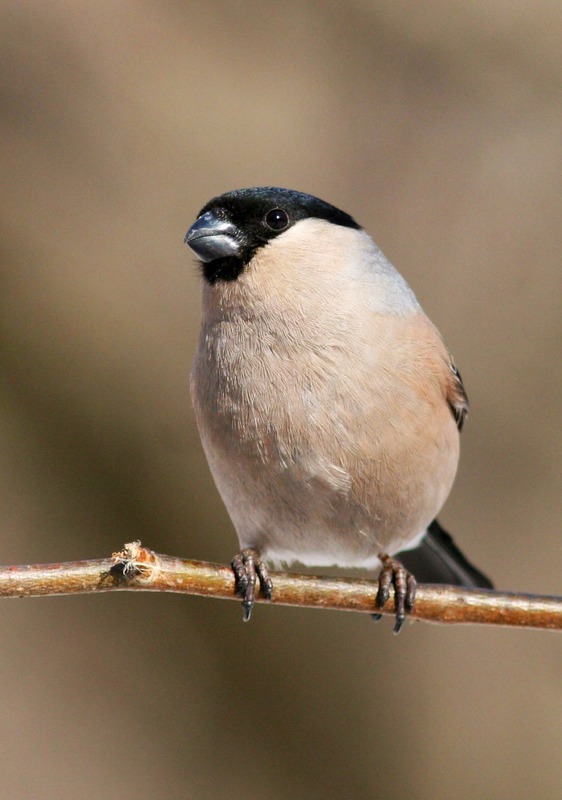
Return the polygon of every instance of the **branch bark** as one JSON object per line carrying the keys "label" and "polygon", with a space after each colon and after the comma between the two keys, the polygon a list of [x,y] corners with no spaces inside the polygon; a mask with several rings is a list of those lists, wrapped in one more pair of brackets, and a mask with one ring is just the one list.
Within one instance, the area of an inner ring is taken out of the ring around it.
{"label": "branch bark", "polygon": [[[240,600],[234,592],[234,577],[230,567],[158,554],[133,542],[110,558],[63,563],[0,567],[0,597],[23,597],[118,591],[144,591],[171,592]],[[408,616],[415,619],[437,623],[472,623],[562,630],[562,598],[471,589],[421,583],[418,587],[414,611]],[[277,604],[374,613],[378,585],[375,581],[295,575],[278,572],[271,574],[274,588],[271,603]],[[395,615],[392,598],[384,609],[384,614]],[[268,602],[258,595],[257,602]]]}

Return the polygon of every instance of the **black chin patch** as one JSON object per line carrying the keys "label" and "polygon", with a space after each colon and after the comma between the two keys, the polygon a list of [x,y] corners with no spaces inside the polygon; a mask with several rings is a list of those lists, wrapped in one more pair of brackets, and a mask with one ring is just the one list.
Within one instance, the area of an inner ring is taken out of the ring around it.
{"label": "black chin patch", "polygon": [[218,281],[232,281],[236,280],[244,269],[244,263],[241,259],[234,257],[226,257],[228,258],[219,259],[206,263],[202,263],[201,265],[205,279],[211,284],[213,284]]}

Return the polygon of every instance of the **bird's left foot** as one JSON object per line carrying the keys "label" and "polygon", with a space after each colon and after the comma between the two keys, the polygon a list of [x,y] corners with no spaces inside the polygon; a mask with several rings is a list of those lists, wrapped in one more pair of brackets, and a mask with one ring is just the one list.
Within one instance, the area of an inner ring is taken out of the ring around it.
{"label": "bird's left foot", "polygon": [[249,621],[255,601],[256,582],[258,578],[261,590],[266,599],[271,599],[273,586],[265,563],[255,549],[245,548],[232,559],[231,565],[235,575],[235,590],[238,595],[242,596],[243,618],[245,622]]}
{"label": "bird's left foot", "polygon": [[[390,596],[390,587],[394,586],[395,614],[395,625],[393,630],[395,634],[399,632],[406,618],[406,614],[412,610],[414,606],[417,584],[415,577],[398,561],[385,554],[380,554],[379,558],[382,564],[382,568],[378,580],[379,586],[376,601],[376,608],[383,609]],[[376,612],[372,617],[378,621],[382,615]]]}

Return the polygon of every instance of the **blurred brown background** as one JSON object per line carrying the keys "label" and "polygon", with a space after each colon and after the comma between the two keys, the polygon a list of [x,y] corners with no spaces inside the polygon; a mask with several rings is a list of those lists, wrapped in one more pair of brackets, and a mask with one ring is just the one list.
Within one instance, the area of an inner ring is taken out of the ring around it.
{"label": "blurred brown background", "polygon": [[[102,557],[135,538],[160,551],[226,563],[237,543],[202,456],[188,398],[188,374],[199,324],[198,272],[181,239],[200,207],[213,195],[241,186],[275,184],[315,193],[355,215],[404,274],[455,354],[473,402],[458,482],[441,518],[471,558],[503,588],[561,594],[561,357],[562,127],[561,3],[459,2],[455,0],[256,3],[55,0],[0,4],[2,216],[0,277],[1,415],[1,563],[22,563]],[[553,633],[411,625],[396,639],[388,619],[376,626],[362,615],[259,607],[250,625],[242,625],[239,605],[188,597],[118,594],[1,603],[0,796],[7,798],[320,798],[510,799],[561,797],[561,638]]]}

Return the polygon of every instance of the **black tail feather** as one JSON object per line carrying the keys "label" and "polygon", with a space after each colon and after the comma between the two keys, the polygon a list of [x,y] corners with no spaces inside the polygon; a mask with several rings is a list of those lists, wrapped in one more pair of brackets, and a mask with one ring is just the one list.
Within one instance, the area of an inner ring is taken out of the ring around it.
{"label": "black tail feather", "polygon": [[476,588],[482,588],[493,589],[493,584],[486,576],[470,563],[453,542],[452,538],[435,519],[429,526],[427,532],[420,545],[415,549],[399,553],[396,557],[416,578],[421,583],[441,583]]}

